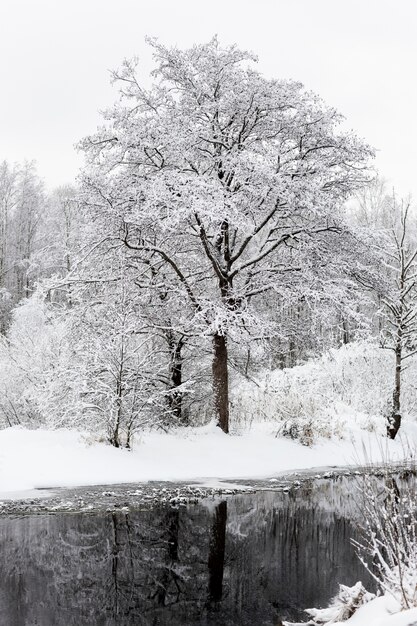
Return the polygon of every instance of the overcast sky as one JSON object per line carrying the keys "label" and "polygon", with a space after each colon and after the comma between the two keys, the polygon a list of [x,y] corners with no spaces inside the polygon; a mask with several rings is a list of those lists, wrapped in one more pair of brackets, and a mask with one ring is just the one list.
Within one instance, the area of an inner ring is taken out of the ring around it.
{"label": "overcast sky", "polygon": [[196,42],[207,42],[216,32],[222,44],[235,43],[258,54],[260,69],[265,75],[300,80],[346,116],[348,125],[378,149],[377,166],[402,195],[411,192],[417,199],[417,90],[416,73],[417,51],[417,0],[212,0],[205,2],[194,0],[0,0],[0,158],[12,161],[36,159],[39,172],[49,187],[73,181],[82,160],[73,147],[79,139],[95,130],[100,121],[99,111],[114,101],[117,95],[109,80],[109,70],[119,66],[123,58],[139,55],[145,75],[151,68],[151,58],[144,40],[146,35],[157,36],[162,42],[187,47]]}

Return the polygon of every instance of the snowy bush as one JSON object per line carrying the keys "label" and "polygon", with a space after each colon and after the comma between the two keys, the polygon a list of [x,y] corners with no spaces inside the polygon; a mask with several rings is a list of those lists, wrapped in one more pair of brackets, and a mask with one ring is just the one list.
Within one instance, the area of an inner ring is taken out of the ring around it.
{"label": "snowy bush", "polygon": [[[235,426],[246,426],[255,421],[276,421],[278,434],[298,439],[309,445],[318,436],[344,436],[347,430],[358,429],[385,433],[387,412],[392,395],[394,374],[394,357],[391,351],[385,350],[370,342],[362,341],[346,345],[338,349],[331,349],[321,357],[292,368],[260,373],[256,379],[240,381],[235,387],[232,396],[232,420]],[[408,367],[403,373],[403,394],[402,403],[404,417],[410,416],[415,412],[416,368],[415,360],[411,359]]]}
{"label": "snowy bush", "polygon": [[13,312],[12,322],[6,337],[0,338],[0,427],[20,425],[31,427],[70,427],[85,431],[94,431],[100,436],[105,433],[107,440],[117,446],[130,444],[132,436],[138,429],[157,425],[165,415],[167,403],[164,394],[166,387],[159,381],[161,368],[155,357],[157,350],[148,335],[135,332],[136,312],[125,307],[122,311],[109,301],[104,305],[85,307],[81,312],[74,306],[70,309],[49,303],[40,295],[25,300]]}
{"label": "snowy bush", "polygon": [[400,604],[403,610],[417,607],[417,499],[415,477],[411,475],[408,480],[399,482],[387,473],[382,484],[369,476],[364,476],[361,491],[361,509],[363,516],[363,541],[354,543],[361,561],[375,579],[383,592],[391,594]]}
{"label": "snowy bush", "polygon": [[76,387],[77,369],[70,367],[70,347],[67,335],[67,324],[63,315],[53,314],[46,302],[39,298],[33,297],[26,300],[13,311],[12,323],[7,336],[0,342],[0,418],[3,426],[21,424],[32,426],[46,425],[57,426],[67,424],[78,410],[74,395],[71,390]]}

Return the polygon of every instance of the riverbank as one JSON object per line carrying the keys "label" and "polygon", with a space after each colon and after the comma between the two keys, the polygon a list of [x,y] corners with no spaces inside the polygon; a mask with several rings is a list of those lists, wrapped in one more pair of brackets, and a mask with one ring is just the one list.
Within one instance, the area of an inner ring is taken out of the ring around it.
{"label": "riverbank", "polygon": [[133,450],[116,449],[84,433],[65,430],[32,430],[16,427],[0,430],[0,499],[20,499],[26,491],[31,498],[30,490],[128,483],[145,483],[149,481],[206,481],[212,487],[217,480],[254,479],[273,477],[286,471],[307,470],[317,467],[339,467],[364,465],[389,461],[397,463],[414,456],[417,437],[417,425],[413,423],[405,424],[401,435],[393,442],[379,435],[358,430],[349,432],[344,439],[320,439],[311,448],[284,437],[276,437],[276,423],[254,424],[251,429],[238,435],[226,435],[212,424],[198,428],[182,429],[169,433],[150,432],[135,439]]}
{"label": "riverbank", "polygon": [[416,626],[417,622],[417,608],[413,607],[406,610],[401,610],[401,605],[399,601],[390,594],[385,594],[372,599],[357,609],[350,618],[340,621],[336,618],[332,618],[336,613],[333,607],[326,609],[317,611],[318,616],[316,620],[301,622],[282,622],[283,626],[318,626],[319,624],[337,626]]}

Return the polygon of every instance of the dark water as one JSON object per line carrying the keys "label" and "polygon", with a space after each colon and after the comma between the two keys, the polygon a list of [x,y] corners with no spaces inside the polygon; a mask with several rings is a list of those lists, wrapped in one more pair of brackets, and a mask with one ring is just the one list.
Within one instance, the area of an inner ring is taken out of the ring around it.
{"label": "dark water", "polygon": [[280,619],[303,617],[302,608],[325,606],[338,589],[338,582],[351,585],[360,580],[369,588],[373,586],[354,553],[349,538],[359,536],[355,516],[355,491],[352,479],[340,478],[333,481],[319,481],[294,493],[265,492],[209,501],[180,508],[159,507],[96,514],[72,513],[0,518],[0,626],[179,625],[248,625],[279,624]]}

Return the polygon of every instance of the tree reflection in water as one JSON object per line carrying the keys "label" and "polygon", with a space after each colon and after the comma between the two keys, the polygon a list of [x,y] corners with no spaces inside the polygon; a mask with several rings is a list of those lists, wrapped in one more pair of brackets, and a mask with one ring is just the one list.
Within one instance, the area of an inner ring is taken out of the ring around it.
{"label": "tree reflection in water", "polygon": [[353,488],[347,477],[334,481],[318,481],[313,488],[305,487],[294,493],[261,492],[257,494],[235,496],[225,501],[208,501],[180,508],[159,507],[133,511],[119,511],[96,514],[59,514],[0,519],[0,538],[2,554],[0,596],[0,623],[9,626],[74,626],[185,625],[278,624],[280,619],[302,617],[302,608],[310,606],[324,606],[336,591],[338,582],[352,584],[359,580],[372,589],[372,584],[356,558],[350,543],[350,537],[357,537]]}

